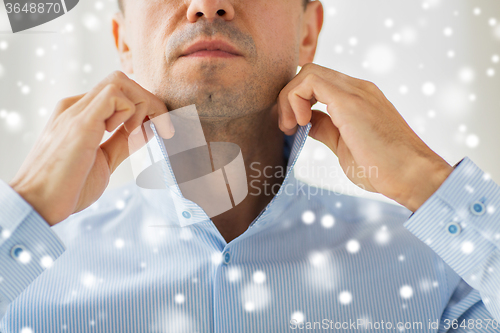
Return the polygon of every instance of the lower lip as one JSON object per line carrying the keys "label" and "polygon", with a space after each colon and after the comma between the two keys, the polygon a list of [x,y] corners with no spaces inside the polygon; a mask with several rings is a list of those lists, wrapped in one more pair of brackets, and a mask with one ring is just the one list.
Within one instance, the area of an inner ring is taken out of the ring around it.
{"label": "lower lip", "polygon": [[238,57],[238,55],[218,50],[212,50],[214,51],[206,50],[202,50],[204,51],[200,51],[192,53],[188,55],[183,56],[186,57],[195,57],[214,58],[231,58]]}

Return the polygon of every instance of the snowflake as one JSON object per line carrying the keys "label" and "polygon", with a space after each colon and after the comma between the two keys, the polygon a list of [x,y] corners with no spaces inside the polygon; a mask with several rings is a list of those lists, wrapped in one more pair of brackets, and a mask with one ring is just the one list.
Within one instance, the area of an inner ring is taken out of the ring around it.
{"label": "snowflake", "polygon": [[42,72],[37,72],[35,76],[38,81],[43,81],[45,77],[45,74]]}
{"label": "snowflake", "polygon": [[308,210],[302,214],[302,221],[306,224],[312,224],[315,220],[315,215],[312,211]]}
{"label": "snowflake", "polygon": [[241,272],[239,268],[235,267],[230,267],[232,268],[229,268],[226,275],[229,281],[231,282],[235,282],[239,280],[241,276]]}
{"label": "snowflake", "polygon": [[301,311],[297,311],[293,313],[292,312],[291,319],[296,323],[300,323],[304,322],[305,317],[303,313]]}
{"label": "snowflake", "polygon": [[360,247],[360,245],[358,241],[354,239],[351,240],[350,240],[346,243],[346,247],[347,251],[351,253],[355,253],[359,251]]}
{"label": "snowflake", "polygon": [[175,295],[174,299],[176,303],[181,304],[185,302],[185,296],[182,294],[180,293]]}
{"label": "snowflake", "polygon": [[253,281],[258,284],[261,284],[265,282],[266,278],[266,276],[264,272],[259,270],[260,271],[255,271],[253,275]]}
{"label": "snowflake", "polygon": [[400,296],[405,299],[411,298],[413,294],[413,289],[411,286],[407,285],[403,285],[400,289]]}
{"label": "snowflake", "polygon": [[51,267],[53,263],[53,259],[49,256],[45,256],[41,258],[41,266],[45,268],[49,268]]}
{"label": "snowflake", "polygon": [[124,241],[125,240],[118,238],[120,239],[116,239],[114,243],[115,247],[119,249],[123,248],[125,244]]}
{"label": "snowflake", "polygon": [[120,210],[124,208],[125,206],[125,202],[122,200],[118,200],[115,205],[116,208]]}
{"label": "snowflake", "polygon": [[338,297],[341,304],[347,304],[351,303],[352,299],[352,294],[348,291],[343,291],[341,292],[340,292]]}
{"label": "snowflake", "polygon": [[93,274],[89,273],[84,273],[81,278],[81,281],[84,286],[88,287],[92,287],[96,282],[96,278]]}
{"label": "snowflake", "polygon": [[472,242],[468,241],[464,241],[461,245],[461,251],[465,254],[470,254],[474,249],[474,244]]}
{"label": "snowflake", "polygon": [[251,312],[255,310],[255,304],[253,302],[247,301],[249,302],[245,302],[244,307],[245,310],[249,312]]}
{"label": "snowflake", "polygon": [[323,253],[314,251],[309,256],[309,260],[312,265],[318,267],[318,266],[322,266],[326,261],[326,258],[324,254]]}
{"label": "snowflake", "polygon": [[425,82],[422,87],[422,91],[424,95],[429,96],[433,95],[436,91],[436,87],[434,83],[432,82]]}
{"label": "snowflake", "polygon": [[463,67],[459,70],[458,75],[458,76],[461,82],[465,83],[469,83],[473,81],[475,78],[475,70],[469,67]]}
{"label": "snowflake", "polygon": [[45,50],[42,48],[37,48],[35,51],[36,55],[40,57],[44,55],[45,54]]}
{"label": "snowflake", "polygon": [[466,138],[466,145],[470,148],[475,148],[479,145],[480,141],[479,137],[477,135],[473,134],[468,134]]}
{"label": "snowflake", "polygon": [[19,254],[19,256],[18,258],[21,263],[26,264],[30,262],[31,260],[31,255],[28,251],[24,250]]}
{"label": "snowflake", "polygon": [[11,232],[9,230],[5,229],[3,230],[2,230],[1,234],[2,238],[6,239],[10,237],[11,236]]}
{"label": "snowflake", "polygon": [[335,221],[334,217],[330,214],[327,214],[323,216],[321,220],[321,225],[325,228],[330,228],[334,226],[335,222]]}
{"label": "snowflake", "polygon": [[390,239],[390,234],[387,230],[387,228],[384,224],[384,226],[382,226],[380,230],[376,232],[375,237],[374,237],[376,242],[382,245],[388,243]]}
{"label": "snowflake", "polygon": [[222,253],[218,252],[214,252],[211,257],[211,260],[213,264],[218,265],[222,262]]}

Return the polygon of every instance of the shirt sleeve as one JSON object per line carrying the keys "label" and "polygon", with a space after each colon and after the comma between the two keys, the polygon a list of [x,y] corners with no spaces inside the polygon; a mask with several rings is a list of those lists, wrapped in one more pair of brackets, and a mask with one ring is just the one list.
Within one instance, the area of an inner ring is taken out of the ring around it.
{"label": "shirt sleeve", "polygon": [[26,201],[6,183],[0,180],[0,319],[4,316],[7,306],[33,281],[59,257],[65,251],[65,246],[48,224]]}
{"label": "shirt sleeve", "polygon": [[454,168],[452,172],[439,188],[404,224],[407,229],[431,248],[459,275],[472,287],[479,291],[484,305],[495,319],[500,323],[500,295],[499,291],[500,280],[500,186],[493,182],[488,174],[484,172],[466,156]]}

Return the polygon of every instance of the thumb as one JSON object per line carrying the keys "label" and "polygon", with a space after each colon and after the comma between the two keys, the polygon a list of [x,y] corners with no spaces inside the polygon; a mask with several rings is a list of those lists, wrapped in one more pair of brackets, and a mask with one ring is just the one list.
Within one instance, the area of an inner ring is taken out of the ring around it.
{"label": "thumb", "polygon": [[140,126],[136,128],[136,130],[129,134],[123,123],[108,140],[101,144],[101,148],[107,156],[111,173],[127,158],[149,142],[155,135],[149,125],[149,122],[145,122]]}
{"label": "thumb", "polygon": [[340,137],[340,133],[338,128],[334,124],[331,118],[327,113],[317,110],[312,110],[312,117],[310,121],[312,126],[309,132],[309,136],[325,144],[337,155],[337,151],[338,143]]}

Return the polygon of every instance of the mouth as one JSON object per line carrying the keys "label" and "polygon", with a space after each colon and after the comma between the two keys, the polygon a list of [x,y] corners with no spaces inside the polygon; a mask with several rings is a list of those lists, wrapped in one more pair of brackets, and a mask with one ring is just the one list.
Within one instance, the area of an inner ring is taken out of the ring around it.
{"label": "mouth", "polygon": [[203,41],[198,41],[184,49],[180,57],[186,57],[221,58],[232,58],[242,56],[242,55],[235,47],[228,43],[222,40],[212,40],[208,41],[207,40]]}

